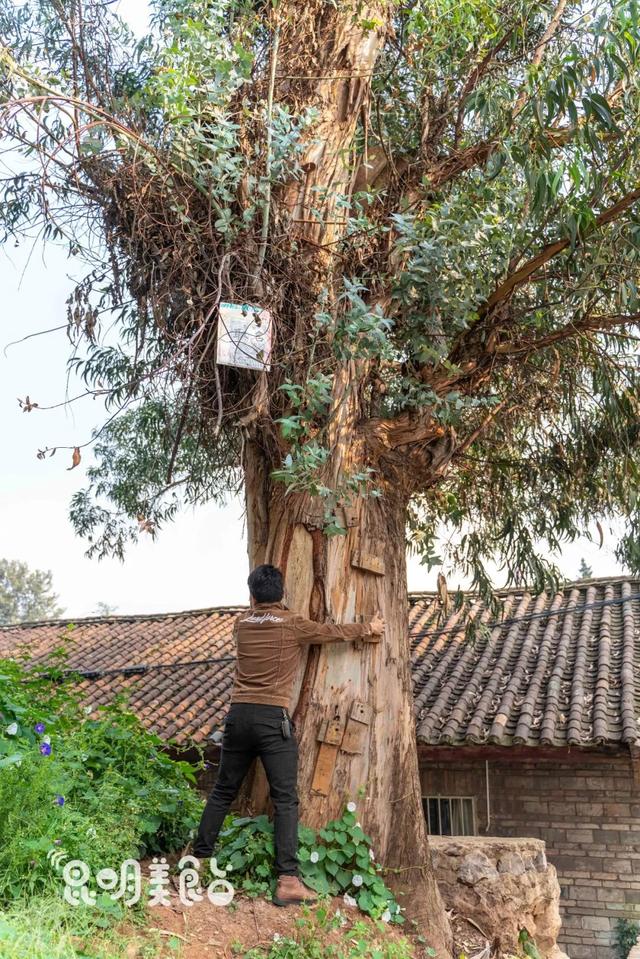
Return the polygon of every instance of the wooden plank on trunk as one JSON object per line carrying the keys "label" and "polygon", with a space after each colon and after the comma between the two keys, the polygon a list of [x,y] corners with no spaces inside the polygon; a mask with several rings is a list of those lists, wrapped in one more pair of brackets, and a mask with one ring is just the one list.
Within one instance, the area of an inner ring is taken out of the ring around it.
{"label": "wooden plank on trunk", "polygon": [[339,745],[342,739],[344,730],[345,723],[344,718],[337,714],[330,719],[323,722],[320,727],[317,737],[318,741],[335,745]]}
{"label": "wooden plank on trunk", "polygon": [[373,710],[369,704],[356,700],[352,705],[341,745],[342,751],[352,754],[363,754],[366,748],[370,723]]}
{"label": "wooden plank on trunk", "polygon": [[356,550],[352,556],[351,563],[354,567],[365,570],[379,576],[385,576],[385,566],[384,561],[380,555],[360,550]]}
{"label": "wooden plank on trunk", "polygon": [[334,770],[338,752],[338,746],[328,743],[323,742],[320,747],[314,770],[313,778],[311,787],[313,792],[325,796],[329,795]]}
{"label": "wooden plank on trunk", "polygon": [[345,528],[352,528],[358,526],[359,524],[358,514],[356,508],[350,505],[340,504],[340,509],[343,515]]}
{"label": "wooden plank on trunk", "polygon": [[314,770],[311,788],[315,792],[325,796],[329,794],[335,765],[340,744],[343,739],[345,726],[345,715],[335,711],[330,718],[322,722],[317,734],[317,738],[321,743]]}

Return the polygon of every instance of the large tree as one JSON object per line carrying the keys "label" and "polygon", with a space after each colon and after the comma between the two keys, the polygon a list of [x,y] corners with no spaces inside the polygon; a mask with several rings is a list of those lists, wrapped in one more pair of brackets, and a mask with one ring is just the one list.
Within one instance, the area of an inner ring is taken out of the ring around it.
{"label": "large tree", "polygon": [[53,592],[51,571],[31,570],[26,563],[14,560],[0,559],[0,625],[54,619],[60,617],[64,611],[58,604],[58,596]]}
{"label": "large tree", "polygon": [[[429,0],[418,2],[157,0],[152,35],[138,42],[99,0],[40,0],[24,7],[0,0],[2,126],[12,148],[29,158],[4,179],[3,221],[7,239],[41,231],[91,264],[68,303],[73,363],[92,393],[105,396],[110,418],[95,437],[88,489],[73,499],[71,518],[94,554],[121,553],[141,530],[153,533],[183,504],[221,496],[245,482],[250,563],[269,560],[285,569],[289,602],[314,618],[346,621],[382,610],[388,626],[380,648],[312,649],[300,679],[302,814],[312,825],[325,820],[362,787],[362,818],[384,863],[439,947],[447,941],[446,922],[431,875],[422,813],[412,707],[405,565],[406,530],[428,564],[438,563],[435,544],[439,529],[450,558],[489,594],[488,559],[502,562],[508,577],[542,589],[557,573],[539,554],[622,512],[630,520],[619,557],[639,567],[637,366],[639,183],[638,14],[635,2]],[[256,303],[272,311],[274,339],[269,370],[255,371],[215,363],[220,301]]]}

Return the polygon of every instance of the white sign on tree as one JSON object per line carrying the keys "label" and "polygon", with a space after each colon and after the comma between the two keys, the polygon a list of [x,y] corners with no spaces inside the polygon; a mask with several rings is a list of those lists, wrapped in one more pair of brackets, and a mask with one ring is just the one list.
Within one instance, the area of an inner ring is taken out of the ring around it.
{"label": "white sign on tree", "polygon": [[217,351],[217,360],[219,364],[266,371],[270,369],[270,359],[272,332],[272,318],[269,311],[249,304],[234,304],[223,302],[219,308]]}

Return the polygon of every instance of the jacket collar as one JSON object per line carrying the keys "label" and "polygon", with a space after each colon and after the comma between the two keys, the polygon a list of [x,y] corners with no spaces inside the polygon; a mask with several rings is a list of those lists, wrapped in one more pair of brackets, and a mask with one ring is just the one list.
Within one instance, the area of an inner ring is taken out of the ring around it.
{"label": "jacket collar", "polygon": [[267,602],[263,603],[255,603],[253,607],[255,609],[269,609],[273,608],[285,610],[289,608],[282,602],[272,603]]}

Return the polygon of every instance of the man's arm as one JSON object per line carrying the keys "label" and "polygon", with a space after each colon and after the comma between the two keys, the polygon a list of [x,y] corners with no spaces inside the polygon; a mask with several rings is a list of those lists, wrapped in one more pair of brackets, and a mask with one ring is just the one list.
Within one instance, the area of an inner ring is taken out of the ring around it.
{"label": "man's arm", "polygon": [[316,622],[297,615],[292,618],[291,625],[297,642],[304,644],[316,644],[334,642],[363,640],[369,642],[379,642],[384,630],[384,622],[378,614],[369,624],[348,624],[340,625]]}

